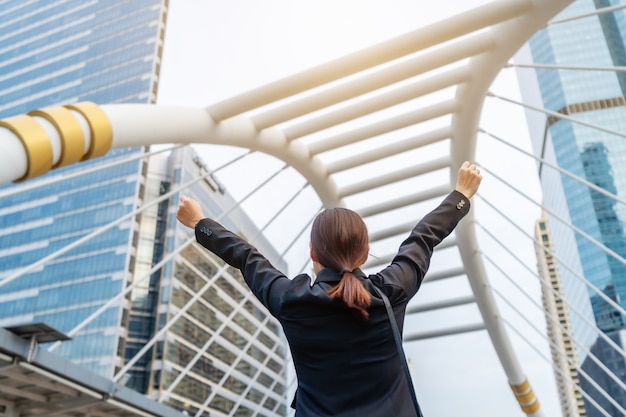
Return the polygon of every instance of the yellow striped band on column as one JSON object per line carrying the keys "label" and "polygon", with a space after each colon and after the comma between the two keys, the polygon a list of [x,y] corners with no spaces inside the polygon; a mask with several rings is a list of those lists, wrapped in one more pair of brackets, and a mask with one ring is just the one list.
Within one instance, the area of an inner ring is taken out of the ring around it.
{"label": "yellow striped band on column", "polygon": [[35,177],[44,174],[50,170],[52,166],[53,156],[52,146],[43,127],[28,115],[20,115],[0,120],[0,126],[5,127],[12,131],[21,141],[25,149],[27,156],[27,173],[16,181],[20,181]]}
{"label": "yellow striped band on column", "polygon": [[82,102],[64,106],[68,109],[73,110],[81,114],[88,121],[91,137],[89,149],[82,160],[90,159],[105,155],[111,149],[113,133],[110,121],[105,113],[97,104],[90,102]]}
{"label": "yellow striped band on column", "polygon": [[50,107],[29,112],[29,116],[40,116],[51,122],[59,134],[61,142],[61,155],[58,162],[52,166],[53,169],[59,167],[68,165],[80,161],[83,157],[85,142],[82,129],[79,123],[69,110],[63,107]]}
{"label": "yellow striped band on column", "polygon": [[538,400],[535,395],[527,379],[522,384],[516,385],[510,385],[523,411],[527,414],[531,414],[536,412],[540,409],[540,405]]}

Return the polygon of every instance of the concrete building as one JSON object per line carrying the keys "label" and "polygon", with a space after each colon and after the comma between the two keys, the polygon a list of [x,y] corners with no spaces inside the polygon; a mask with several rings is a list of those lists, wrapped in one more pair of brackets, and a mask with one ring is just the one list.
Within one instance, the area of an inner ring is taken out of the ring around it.
{"label": "concrete building", "polygon": [[563,293],[558,265],[552,253],[553,247],[549,226],[544,212],[544,216],[536,222],[535,237],[537,241],[536,248],[539,275],[542,282],[542,301],[546,316],[547,334],[549,338],[552,358],[554,365],[555,377],[563,416],[576,417],[582,417],[587,415],[583,397],[578,387],[580,383],[578,372],[579,363],[574,340],[572,336],[569,315]]}

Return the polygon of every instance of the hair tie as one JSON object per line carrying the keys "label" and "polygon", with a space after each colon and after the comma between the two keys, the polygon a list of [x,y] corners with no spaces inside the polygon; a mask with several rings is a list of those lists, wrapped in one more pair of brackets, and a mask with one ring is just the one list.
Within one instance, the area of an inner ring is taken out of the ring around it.
{"label": "hair tie", "polygon": [[340,277],[344,277],[342,276],[346,273],[353,273],[353,271],[348,269],[344,269],[339,273]]}

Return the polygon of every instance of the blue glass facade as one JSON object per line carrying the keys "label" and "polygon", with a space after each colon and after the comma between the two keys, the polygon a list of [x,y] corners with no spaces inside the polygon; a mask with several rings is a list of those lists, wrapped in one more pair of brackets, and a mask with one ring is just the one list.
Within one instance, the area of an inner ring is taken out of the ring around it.
{"label": "blue glass facade", "polygon": [[[149,103],[155,101],[167,5],[167,0],[56,0],[22,1],[3,0],[0,6],[0,119],[44,107],[86,101],[99,103]],[[135,160],[43,187],[23,191],[39,181],[55,179],[89,166],[102,165],[138,153],[142,149],[125,149],[112,151],[105,157],[56,170],[41,178],[0,188],[7,196],[0,199],[0,282],[85,236],[133,212],[143,193],[144,161]],[[63,332],[68,332],[124,288],[132,275],[135,262],[133,251],[137,218],[130,218],[76,248],[58,255],[39,267],[0,287],[0,326],[31,322],[45,322]],[[123,358],[125,322],[128,316],[123,302],[118,302],[55,351],[98,373],[111,377]]]}
{"label": "blue glass facade", "polygon": [[[550,220],[555,250],[563,261],[567,258],[567,252],[576,253],[579,259],[569,265],[621,306],[626,307],[626,266],[609,255],[581,234],[565,230],[557,216],[572,224],[622,257],[626,257],[626,236],[624,232],[626,221],[626,207],[578,182],[543,166],[540,171],[545,207],[555,214]],[[529,43],[533,61],[538,64],[604,67],[623,66],[626,61],[625,35],[626,21],[623,9],[597,15],[592,13],[597,9],[619,5],[623,1],[607,0],[576,0],[560,16],[589,15],[583,18],[550,25],[536,34]],[[532,139],[535,154],[555,163],[562,168],[622,198],[626,197],[626,142],[623,137],[555,117],[548,117],[544,136]],[[536,69],[536,79],[544,107],[582,121],[620,132],[626,131],[626,79],[622,72]],[[591,290],[583,297],[580,284],[574,283],[574,278],[562,267],[564,284],[576,289],[567,297],[576,309],[584,312],[590,303],[597,328],[611,335],[625,328],[624,318]],[[583,337],[580,333],[584,326],[579,322],[574,327],[575,338],[586,348],[578,354],[584,360],[583,369],[600,370],[596,365],[590,365],[591,358],[587,356],[587,348],[593,352],[622,378],[625,370],[623,361],[616,365],[598,342],[589,338],[589,330]],[[613,380],[593,374],[619,404],[626,404],[626,394],[616,392]],[[603,415],[593,404],[587,403],[587,416]],[[590,383],[581,378],[583,389],[588,388]],[[589,394],[600,403],[597,391]]]}

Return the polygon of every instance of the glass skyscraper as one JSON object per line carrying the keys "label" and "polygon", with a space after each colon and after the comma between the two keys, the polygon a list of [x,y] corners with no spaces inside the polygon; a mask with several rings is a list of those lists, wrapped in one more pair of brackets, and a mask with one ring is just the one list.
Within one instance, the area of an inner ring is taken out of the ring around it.
{"label": "glass skyscraper", "polygon": [[[128,369],[118,381],[150,397],[192,415],[206,415],[271,416],[287,414],[286,343],[278,324],[251,294],[239,273],[205,250],[189,244],[194,232],[180,225],[175,218],[178,193],[144,209],[144,205],[185,184],[195,182],[183,192],[201,201],[207,213],[252,241],[281,269],[286,269],[284,262],[237,204],[207,172],[207,167],[190,147],[143,159],[144,148],[113,150],[105,156],[54,170],[44,176],[0,188],[0,327],[43,321],[66,334],[109,302],[110,306],[54,351],[109,379]],[[152,103],[156,101],[168,0],[59,0],[24,1],[0,0],[0,120],[45,107],[89,101],[101,104],[124,103]],[[63,248],[91,235],[90,239],[69,250]],[[131,285],[132,291],[119,295]]]}
{"label": "glass skyscraper", "polygon": [[[100,1],[64,0],[17,1],[3,0],[0,6],[0,119],[45,107],[84,101],[100,103],[150,103],[155,101],[167,10],[167,0]],[[106,157],[54,170],[39,179],[2,187],[0,202],[0,279],[9,277],[94,231],[134,211],[144,192],[144,161],[129,158],[143,149],[126,149],[111,152]],[[133,272],[136,260],[132,248],[137,236],[134,217],[70,251],[59,255],[0,288],[0,326],[32,322],[44,322],[64,332],[69,331],[124,288]],[[73,341],[62,346],[56,351],[93,371],[110,377],[123,360],[124,330],[128,316],[123,303],[118,303],[73,337]],[[119,161],[128,161],[90,174],[32,189],[36,183],[66,176],[89,167]]]}
{"label": "glass skyscraper", "polygon": [[[560,262],[559,267],[566,299],[571,302],[570,318],[575,338],[584,348],[577,352],[585,370],[588,350],[597,345],[595,335],[584,321],[589,321],[608,334],[625,328],[622,316],[593,291],[586,288],[576,276],[584,277],[622,307],[626,307],[626,267],[582,235],[565,226],[570,223],[620,256],[626,258],[626,236],[624,232],[626,208],[614,200],[543,164],[538,166],[555,252]],[[583,15],[587,17],[549,25],[531,38],[528,49],[518,54],[515,61],[562,66],[599,67],[623,66],[626,61],[625,45],[626,23],[623,8],[608,13],[594,14],[597,9],[619,5],[620,1],[598,0],[576,0],[556,18]],[[622,198],[626,197],[626,142],[623,137],[554,116],[528,115],[534,154]],[[621,132],[626,131],[625,77],[621,72],[538,68],[532,74],[526,68],[518,71],[524,102],[539,102],[539,106],[590,124]],[[587,404],[588,416],[600,415],[596,407]],[[626,397],[623,393],[614,397],[621,405],[626,404]],[[534,89],[540,93],[538,97],[533,95]],[[608,385],[606,391],[613,392]]]}

